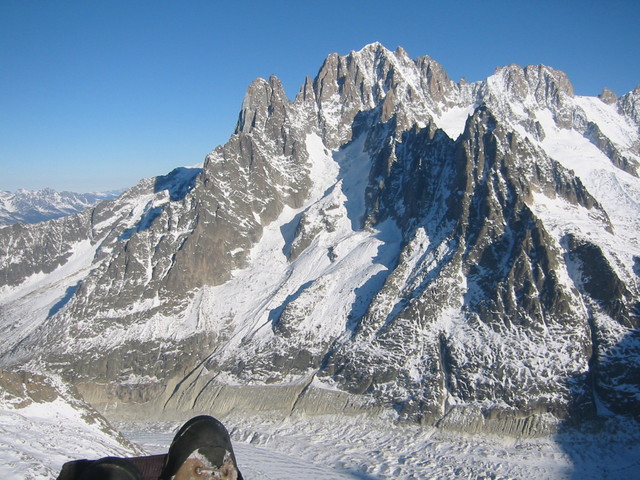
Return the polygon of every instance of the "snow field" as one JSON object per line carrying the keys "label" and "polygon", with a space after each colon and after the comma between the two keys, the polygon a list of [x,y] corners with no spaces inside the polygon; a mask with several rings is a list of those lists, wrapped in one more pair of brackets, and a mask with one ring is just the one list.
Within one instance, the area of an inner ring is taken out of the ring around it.
{"label": "snow field", "polygon": [[[525,440],[484,436],[473,436],[442,432],[434,428],[411,425],[395,425],[384,420],[360,417],[331,418],[327,417],[277,419],[229,417],[223,420],[230,432],[239,465],[246,479],[309,480],[332,478],[341,479],[391,480],[464,479],[523,480],[538,479],[631,480],[640,478],[640,449],[638,430],[615,428],[611,433],[591,434],[563,434],[552,437]],[[163,424],[120,424],[126,436],[146,449],[149,454],[165,452],[180,424],[167,423]]]}
{"label": "snow field", "polygon": [[[541,479],[558,480],[632,480],[640,478],[640,430],[637,425],[623,419],[612,419],[607,428],[598,433],[563,433],[552,437],[525,439],[460,434],[414,425],[397,425],[385,420],[368,417],[293,417],[285,418],[231,416],[222,419],[230,432],[239,465],[246,480],[323,480],[329,478],[340,480],[357,479],[363,480],[470,479],[517,480]],[[87,419],[86,413],[61,399],[19,408],[4,400],[0,406],[0,477],[9,480],[27,479],[36,480],[55,479],[63,463],[75,459],[167,453],[169,445],[181,423],[123,423],[116,425],[129,440],[137,444],[140,450],[124,446],[122,441],[103,431],[100,424]]]}
{"label": "snow field", "polygon": [[122,443],[122,438],[118,439],[113,434],[106,431],[106,425],[99,420],[91,418],[91,411],[60,397],[50,402],[38,403],[34,402],[25,407],[20,408],[4,395],[0,395],[0,477],[4,480],[34,480],[55,479],[64,463],[71,460],[86,458],[100,458],[106,456],[129,456],[138,454],[133,445],[127,446]]}

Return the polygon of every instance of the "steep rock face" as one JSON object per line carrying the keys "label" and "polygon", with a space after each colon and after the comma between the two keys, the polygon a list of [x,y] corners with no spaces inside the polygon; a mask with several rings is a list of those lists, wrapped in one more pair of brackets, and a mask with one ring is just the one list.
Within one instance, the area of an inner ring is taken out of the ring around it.
{"label": "steep rock face", "polygon": [[[423,123],[431,118],[433,114],[452,104],[449,98],[458,94],[459,88],[449,79],[444,70],[438,63],[428,57],[412,60],[401,47],[393,53],[377,43],[343,57],[333,53],[327,58],[313,83],[314,98],[305,97],[310,101],[315,101],[321,135],[326,146],[333,150],[352,139],[363,113],[375,110],[375,117],[386,123],[393,115],[400,131],[409,128],[416,123]],[[370,123],[360,128],[369,128]]]}
{"label": "steep rock face", "polygon": [[[412,239],[400,254],[398,265],[370,306],[351,339],[326,359],[328,374],[354,393],[372,392],[395,404],[402,412],[432,423],[456,406],[498,398],[505,404],[500,408],[520,409],[522,396],[526,397],[529,411],[551,411],[560,416],[573,392],[523,367],[521,350],[529,363],[543,362],[549,354],[559,356],[553,370],[565,378],[585,373],[591,346],[589,332],[582,320],[584,312],[576,293],[561,283],[557,272],[563,263],[562,253],[526,204],[532,188],[560,193],[566,200],[595,210],[594,201],[567,171],[548,159],[537,159],[541,170],[553,171],[559,182],[528,168],[528,160],[535,158],[529,145],[512,140],[486,109],[477,109],[457,143],[437,135],[430,139],[426,132],[405,135],[402,144],[397,145],[392,168],[377,196],[375,216],[400,218],[409,213],[403,238]],[[500,338],[518,337],[518,345],[495,343]],[[421,211],[396,211],[405,205],[420,205]],[[417,192],[422,196],[418,199],[409,197]]]}
{"label": "steep rock face", "polygon": [[614,104],[618,99],[617,95],[611,90],[605,87],[602,91],[598,97],[600,100],[609,105]]}
{"label": "steep rock face", "polygon": [[90,219],[90,214],[79,214],[81,215],[50,222],[46,227],[16,224],[3,230],[3,241],[0,245],[0,253],[2,260],[0,267],[0,280],[3,286],[12,286],[20,284],[29,276],[40,273],[48,274],[66,262],[72,254],[70,245],[91,236]]}
{"label": "steep rock face", "polygon": [[619,110],[632,119],[636,124],[640,123],[640,86],[637,86],[633,91],[621,97],[618,101],[618,106]]}
{"label": "steep rock face", "polygon": [[[344,401],[345,411],[362,404],[395,410],[401,418],[470,431],[485,430],[533,434],[555,419],[584,417],[607,410],[637,416],[637,402],[638,330],[640,186],[636,173],[639,141],[635,91],[613,102],[577,96],[565,74],[545,66],[504,66],[484,82],[454,83],[438,63],[426,56],[413,61],[400,47],[394,53],[375,43],[346,56],[329,55],[315,79],[308,78],[293,102],[288,100],[277,77],[255,80],[247,91],[233,137],[208,155],[201,169],[178,169],[166,176],[144,182],[115,201],[65,221],[0,231],[4,263],[0,318],[11,329],[0,350],[2,365],[38,362],[82,384],[85,393],[96,402],[156,402],[159,409],[213,406],[218,397],[256,409],[256,402],[240,401],[242,385],[256,387],[266,405],[268,396],[292,410],[328,388],[357,396],[358,402]],[[51,232],[67,240],[55,251],[44,248]],[[34,297],[41,306],[27,310]]]}
{"label": "steep rock face", "polygon": [[[111,228],[94,232],[96,255],[91,272],[72,288],[72,293],[31,337],[16,347],[10,355],[14,362],[27,357],[34,345],[57,345],[45,354],[50,364],[76,378],[94,378],[103,381],[116,377],[122,380],[143,371],[148,378],[165,378],[183,372],[198,362],[199,354],[186,352],[206,352],[215,346],[221,333],[202,327],[197,307],[190,306],[199,300],[193,289],[203,286],[225,283],[233,269],[242,266],[249,247],[260,239],[263,224],[272,222],[286,204],[297,206],[306,197],[309,184],[306,152],[298,126],[289,120],[287,101],[279,81],[274,77],[268,82],[259,79],[249,89],[236,131],[228,143],[208,155],[202,168],[177,169],[167,176],[144,182],[108,208],[122,215]],[[101,227],[101,208],[82,217],[71,217],[67,222],[89,219]],[[52,228],[47,225],[41,231],[44,238],[50,238]],[[88,363],[78,352],[85,352],[94,359]],[[76,322],[80,318],[92,318],[91,322]],[[80,238],[84,235],[79,228],[75,234]],[[137,199],[135,204],[126,203],[131,198]],[[96,338],[96,330],[104,333]]]}

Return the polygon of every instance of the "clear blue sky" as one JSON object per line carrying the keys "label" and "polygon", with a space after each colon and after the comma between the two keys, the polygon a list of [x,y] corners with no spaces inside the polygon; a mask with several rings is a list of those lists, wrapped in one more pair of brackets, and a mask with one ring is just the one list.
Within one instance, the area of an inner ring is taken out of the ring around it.
{"label": "clear blue sky", "polygon": [[208,152],[228,139],[233,130],[245,91],[253,79],[274,74],[282,80],[289,97],[293,99],[307,75],[314,77],[326,56],[333,51],[343,55],[377,40],[393,51],[399,44],[413,57],[428,55],[442,63],[452,79],[483,80],[498,66],[513,63],[522,65],[542,63],[567,72],[578,95],[597,95],[605,85],[621,96],[640,83],[640,2],[636,0],[599,2],[581,1],[339,1],[243,2],[140,0],[84,0],[70,1],[0,0],[0,189],[13,191],[19,188],[36,189],[46,187],[83,192],[132,186],[141,178],[164,174],[175,167],[200,163]]}

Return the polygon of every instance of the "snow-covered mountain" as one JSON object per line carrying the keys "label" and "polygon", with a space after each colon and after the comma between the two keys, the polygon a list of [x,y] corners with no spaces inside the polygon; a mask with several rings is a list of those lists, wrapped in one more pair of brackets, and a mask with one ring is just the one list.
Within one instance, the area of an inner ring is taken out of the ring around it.
{"label": "snow-covered mountain", "polygon": [[0,191],[0,226],[18,223],[35,223],[70,215],[94,206],[101,201],[113,199],[119,195],[120,191],[116,191],[89,193],[59,192],[49,188],[33,191],[21,189],[14,192]]}
{"label": "snow-covered mountain", "polygon": [[0,230],[0,320],[5,334],[0,341],[0,364],[6,368],[27,365],[54,371],[75,384],[89,403],[145,417],[183,411],[263,411],[340,414],[375,412],[449,429],[525,434],[546,432],[563,419],[581,420],[599,415],[640,415],[640,178],[640,87],[619,98],[607,90],[599,98],[576,96],[566,74],[545,66],[505,66],[480,83],[452,82],[437,61],[374,44],[345,56],[329,55],[314,80],[308,78],[292,102],[276,77],[255,80],[246,93],[234,135],[207,156],[202,168],[179,168],[165,176],[145,180],[116,199],[76,215],[36,225],[16,225]]}

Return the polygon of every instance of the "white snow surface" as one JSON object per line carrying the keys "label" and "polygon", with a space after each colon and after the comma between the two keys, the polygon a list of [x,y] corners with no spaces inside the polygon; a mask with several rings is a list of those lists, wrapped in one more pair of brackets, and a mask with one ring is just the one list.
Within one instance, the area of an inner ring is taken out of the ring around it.
{"label": "white snow surface", "polygon": [[[383,420],[355,417],[338,419],[330,417],[276,419],[262,418],[231,418],[223,419],[231,435],[238,464],[246,480],[272,479],[276,480],[377,479],[409,480],[420,479],[581,479],[588,480],[640,478],[640,445],[637,441],[637,433],[619,431],[597,435],[585,434],[568,434],[545,438],[523,440],[481,436],[463,436],[443,433],[434,428],[390,424]],[[150,454],[165,453],[180,424],[174,423],[158,424],[119,424],[126,437],[142,446]]]}
{"label": "white snow surface", "polygon": [[108,426],[101,417],[95,415],[92,409],[70,395],[65,385],[58,378],[52,378],[53,388],[60,394],[51,401],[29,401],[24,405],[21,399],[7,394],[4,390],[0,390],[0,476],[3,480],[38,479],[55,479],[64,462],[84,458],[98,458],[106,456],[129,456],[139,454],[140,450],[130,445],[126,445],[123,438],[117,438],[114,431],[109,432]]}
{"label": "white snow surface", "polygon": [[47,479],[56,478],[62,464],[68,461],[83,458],[97,458],[114,455],[126,456],[135,454],[82,418],[81,412],[77,411],[61,400],[44,404],[34,404],[22,409],[6,409],[6,406],[0,406],[0,477],[5,480],[34,479]]}
{"label": "white snow surface", "polygon": [[443,112],[438,117],[434,118],[435,124],[447,134],[451,139],[455,140],[463,133],[467,119],[474,112],[475,105],[472,104],[467,106],[454,106]]}
{"label": "white snow surface", "polygon": [[6,321],[4,333],[0,338],[0,351],[5,352],[27,335],[37,329],[48,317],[63,300],[86,275],[92,266],[92,262],[99,244],[92,245],[88,239],[75,243],[71,248],[71,255],[65,264],[59,267],[49,274],[40,273],[34,274],[25,280],[21,285],[14,287],[4,286],[0,287],[0,318]]}
{"label": "white snow surface", "polygon": [[[616,271],[627,282],[633,285],[634,257],[640,255],[640,179],[614,166],[604,153],[575,130],[557,127],[549,110],[540,110],[536,116],[545,131],[545,139],[538,143],[550,157],[558,161],[567,169],[572,170],[607,213],[613,227],[613,232],[607,232],[601,222],[593,217],[597,212],[574,207],[561,200],[546,198],[542,195],[536,195],[532,207],[536,214],[555,235],[558,239],[566,232],[576,233],[583,238],[589,238],[609,253],[611,266],[621,265],[625,268]],[[614,115],[607,105],[597,106],[602,101],[581,97],[576,102],[581,106],[586,108],[591,118],[598,119],[600,128],[609,133],[623,146],[638,136],[620,118],[617,123],[603,113]]]}
{"label": "white snow surface", "polygon": [[[521,479],[580,480],[631,480],[640,478],[640,431],[622,423],[612,423],[607,433],[568,433],[544,438],[520,440],[514,438],[460,435],[414,425],[396,425],[381,419],[358,417],[316,417],[308,418],[230,417],[222,419],[230,432],[238,464],[246,480],[322,480],[329,478],[342,480],[477,479],[512,480]],[[166,453],[180,422],[117,424],[123,435],[139,447],[137,452],[102,431],[84,417],[82,412],[60,399],[53,402],[32,405],[19,409],[5,402],[0,405],[0,477],[6,480],[30,479],[35,480],[55,479],[64,462],[79,459]]]}
{"label": "white snow surface", "polygon": [[[278,219],[264,229],[261,241],[251,250],[248,268],[234,272],[231,280],[220,286],[204,288],[202,296],[198,297],[199,307],[193,313],[199,318],[206,318],[213,330],[231,332],[223,348],[213,353],[219,361],[228,353],[238,355],[238,345],[250,339],[254,348],[260,348],[275,337],[272,327],[272,312],[287,301],[289,310],[298,313],[306,319],[300,326],[300,335],[310,337],[319,344],[325,339],[335,338],[347,329],[346,319],[356,299],[355,290],[366,285],[372,296],[375,290],[368,281],[381,272],[386,272],[395,250],[399,249],[400,236],[395,225],[389,222],[372,231],[364,231],[356,228],[364,214],[364,191],[370,160],[363,152],[364,137],[356,140],[349,148],[332,155],[316,135],[308,135],[307,142],[314,185],[306,205],[296,210],[286,207]],[[293,262],[289,262],[285,253],[287,242],[292,242],[298,218],[321,231],[313,240],[311,247],[306,249]],[[335,227],[332,232],[325,231],[322,225],[328,221]]]}

